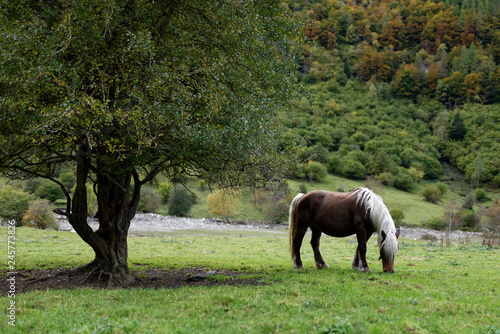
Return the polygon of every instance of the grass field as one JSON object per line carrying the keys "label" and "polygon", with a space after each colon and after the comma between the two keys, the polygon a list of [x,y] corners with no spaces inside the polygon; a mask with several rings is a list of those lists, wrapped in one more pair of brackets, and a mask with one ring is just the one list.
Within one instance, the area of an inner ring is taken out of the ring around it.
{"label": "grass field", "polygon": [[[167,233],[154,237],[129,237],[129,263],[136,276],[146,267],[165,268],[203,267],[208,269],[237,271],[258,279],[262,285],[167,288],[161,289],[103,290],[87,289],[16,292],[16,328],[7,324],[7,307],[11,299],[6,296],[0,298],[4,316],[0,324],[0,333],[15,333],[500,333],[500,303],[499,250],[474,243],[457,244],[447,247],[425,241],[401,240],[394,275],[383,273],[377,253],[376,238],[371,239],[368,248],[368,261],[373,272],[363,273],[350,269],[356,243],[353,238],[336,239],[323,237],[321,249],[331,268],[319,271],[313,268],[312,251],[306,241],[302,249],[306,271],[294,271],[289,260],[286,231],[264,230],[253,232],[234,232],[198,231]],[[17,228],[16,233],[16,269],[75,267],[92,260],[92,250],[73,233]],[[2,227],[0,231],[2,247],[6,249],[7,229]],[[7,257],[1,264],[2,276],[7,270]]]}

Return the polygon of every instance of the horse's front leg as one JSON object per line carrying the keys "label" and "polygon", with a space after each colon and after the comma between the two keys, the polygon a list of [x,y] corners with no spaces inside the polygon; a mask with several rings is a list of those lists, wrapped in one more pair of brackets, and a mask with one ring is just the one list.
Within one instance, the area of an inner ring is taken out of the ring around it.
{"label": "horse's front leg", "polygon": [[368,240],[371,236],[371,233],[366,233],[364,229],[357,232],[356,237],[357,235],[358,244],[352,266],[353,269],[357,269],[363,272],[371,271],[367,263],[366,258],[367,247],[366,245]]}
{"label": "horse's front leg", "polygon": [[320,252],[319,249],[320,240],[322,233],[319,229],[315,227],[311,227],[312,232],[311,245],[314,253],[315,263],[315,267],[318,269],[329,268],[329,265],[325,263],[325,262],[322,257]]}

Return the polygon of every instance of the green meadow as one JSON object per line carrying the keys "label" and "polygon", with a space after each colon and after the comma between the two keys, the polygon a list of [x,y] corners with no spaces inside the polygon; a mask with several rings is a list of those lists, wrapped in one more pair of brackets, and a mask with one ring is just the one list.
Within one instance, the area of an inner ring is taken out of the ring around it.
{"label": "green meadow", "polygon": [[[500,306],[499,249],[482,246],[479,240],[468,243],[453,243],[449,248],[439,243],[401,239],[394,275],[383,273],[378,257],[375,237],[369,241],[367,258],[373,272],[361,273],[350,268],[356,244],[354,237],[341,239],[322,237],[321,250],[331,269],[319,270],[313,269],[313,256],[309,244],[305,240],[302,252],[306,269],[302,271],[293,270],[289,258],[286,230],[261,230],[252,231],[184,231],[160,234],[150,237],[129,237],[129,264],[134,274],[140,277],[144,268],[171,269],[202,267],[207,269],[237,271],[242,278],[256,279],[260,285],[194,287],[150,289],[118,289],[102,290],[83,288],[72,290],[16,291],[16,327],[8,326],[7,307],[11,299],[6,296],[0,298],[4,316],[0,324],[0,332],[5,333],[500,333]],[[72,268],[92,260],[93,252],[75,233],[33,229],[24,227],[16,229],[16,269]],[[2,248],[7,248],[7,228],[0,229]],[[1,263],[2,277],[7,271],[7,259]],[[225,281],[224,275],[214,275],[211,279]]]}

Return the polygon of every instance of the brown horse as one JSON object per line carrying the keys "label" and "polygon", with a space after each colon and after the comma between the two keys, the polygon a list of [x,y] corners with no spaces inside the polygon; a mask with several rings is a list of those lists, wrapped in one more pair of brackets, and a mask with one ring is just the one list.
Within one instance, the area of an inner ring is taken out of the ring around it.
{"label": "brown horse", "polygon": [[313,249],[316,268],[320,269],[329,267],[324,261],[319,250],[319,243],[322,233],[335,237],[344,237],[356,234],[358,244],[351,268],[363,271],[371,271],[366,261],[366,243],[374,231],[378,234],[378,244],[384,272],[394,272],[394,261],[398,248],[399,229],[396,230],[393,220],[387,208],[380,197],[367,188],[358,188],[349,193],[340,193],[324,191],[313,191],[306,194],[299,193],[293,200],[290,207],[289,222],[289,240],[293,266],[297,269],[304,268],[300,256],[300,250],[303,238],[308,228],[312,231],[311,245]]}

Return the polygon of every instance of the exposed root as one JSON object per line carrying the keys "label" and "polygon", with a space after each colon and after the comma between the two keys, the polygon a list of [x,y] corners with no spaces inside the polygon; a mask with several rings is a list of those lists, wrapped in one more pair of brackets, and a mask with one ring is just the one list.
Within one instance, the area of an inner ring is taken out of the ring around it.
{"label": "exposed root", "polygon": [[98,267],[94,267],[90,272],[80,283],[81,284],[82,284],[88,280],[92,275],[92,274],[98,270]]}
{"label": "exposed root", "polygon": [[34,284],[40,282],[46,281],[52,278],[54,278],[54,276],[50,275],[46,275],[48,276],[38,278],[28,279],[25,281],[29,284]]}
{"label": "exposed root", "polygon": [[62,271],[56,274],[56,276],[75,276],[86,272],[95,268],[95,266],[94,261],[93,261],[89,263],[78,267]]}

